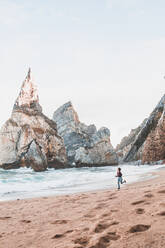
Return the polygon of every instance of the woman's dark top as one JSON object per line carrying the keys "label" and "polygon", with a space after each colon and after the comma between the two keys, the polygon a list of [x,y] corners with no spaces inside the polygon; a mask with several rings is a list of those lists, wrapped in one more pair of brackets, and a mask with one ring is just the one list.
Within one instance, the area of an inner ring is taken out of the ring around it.
{"label": "woman's dark top", "polygon": [[117,177],[122,177],[122,173],[119,171],[117,171]]}

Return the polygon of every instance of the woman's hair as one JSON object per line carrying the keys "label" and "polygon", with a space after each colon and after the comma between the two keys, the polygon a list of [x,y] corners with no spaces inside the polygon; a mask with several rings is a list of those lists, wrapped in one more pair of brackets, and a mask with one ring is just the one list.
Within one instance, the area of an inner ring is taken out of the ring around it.
{"label": "woman's hair", "polygon": [[119,166],[118,170],[121,171],[121,168]]}

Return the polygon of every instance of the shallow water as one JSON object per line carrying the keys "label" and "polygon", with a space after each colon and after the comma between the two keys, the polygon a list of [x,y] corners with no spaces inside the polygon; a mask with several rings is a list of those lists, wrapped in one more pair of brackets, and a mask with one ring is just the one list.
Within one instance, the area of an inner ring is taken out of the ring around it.
{"label": "shallow water", "polygon": [[[36,197],[43,196],[58,195],[74,193],[79,192],[83,192],[95,190],[112,188],[116,187],[116,183],[117,179],[115,178],[117,167],[115,166],[107,166],[105,167],[79,168],[62,169],[58,170],[50,169],[47,171],[38,173],[31,170],[23,168],[15,170],[4,170],[0,169],[0,201]],[[161,168],[164,166],[156,165],[153,166],[145,165],[140,166],[128,165],[121,166],[124,177],[127,181],[127,183],[131,183],[136,181],[143,180],[147,177],[151,177],[151,173],[156,170]]]}

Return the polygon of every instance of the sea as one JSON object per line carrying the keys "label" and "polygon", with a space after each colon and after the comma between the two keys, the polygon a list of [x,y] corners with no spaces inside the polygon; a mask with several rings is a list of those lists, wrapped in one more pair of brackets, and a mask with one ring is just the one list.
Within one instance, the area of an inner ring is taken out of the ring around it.
{"label": "sea", "polygon": [[[49,169],[43,172],[35,172],[29,168],[23,168],[10,170],[6,170],[0,169],[0,201],[3,201],[28,198],[49,196],[62,195],[99,190],[117,188],[117,178],[115,177],[117,169],[117,166],[107,166],[103,167],[79,168],[59,169],[57,170],[53,169]],[[141,181],[154,176],[151,173],[164,167],[163,165],[142,165],[138,166],[132,165],[123,165],[119,167],[121,167],[123,175],[126,180],[128,185],[129,184],[134,182]]]}

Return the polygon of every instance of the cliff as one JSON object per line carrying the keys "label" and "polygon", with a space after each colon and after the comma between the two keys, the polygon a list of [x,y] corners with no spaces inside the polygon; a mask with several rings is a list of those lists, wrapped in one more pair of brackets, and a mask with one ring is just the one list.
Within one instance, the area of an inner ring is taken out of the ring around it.
{"label": "cliff", "polygon": [[90,125],[88,126],[80,122],[78,115],[74,109],[72,103],[68,102],[62,106],[54,112],[53,119],[57,124],[57,129],[59,134],[63,137],[67,153],[67,157],[70,165],[74,165],[78,167],[81,166],[94,166],[113,165],[118,163],[118,158],[111,144],[110,139],[110,132],[108,128],[102,127],[97,131],[95,125]]}
{"label": "cliff", "polygon": [[[133,135],[130,144],[129,142],[129,147],[125,142],[125,144],[122,148],[122,150],[127,148],[128,147],[127,153],[123,153],[123,161],[126,162],[130,162],[138,159],[142,160],[142,163],[152,163],[160,160],[164,160],[165,158],[165,113],[164,115],[165,109],[165,94],[161,99],[160,101],[150,115],[143,123],[138,129],[136,129],[135,135]],[[118,147],[117,145],[117,152],[119,152],[119,148],[121,147],[122,141],[121,143]]]}
{"label": "cliff", "polygon": [[2,127],[0,131],[0,167],[6,169],[10,169],[22,167],[22,166],[31,167],[36,171],[42,171],[46,170],[48,166],[56,168],[61,167],[65,167],[66,161],[66,153],[63,140],[58,134],[55,122],[46,117],[42,112],[42,109],[39,103],[39,99],[36,86],[33,81],[30,69],[29,70],[28,75],[23,83],[18,97],[14,105],[11,117]]}
{"label": "cliff", "polygon": [[[157,161],[161,160],[165,160],[165,95],[162,99],[162,105],[164,105],[163,110],[163,111],[158,112],[158,114],[156,115],[160,116],[160,117],[157,124],[155,128],[152,129],[145,142],[144,145],[142,158],[142,162],[145,163]],[[162,111],[162,108],[161,109]]]}
{"label": "cliff", "polygon": [[[131,149],[132,145],[136,139],[140,131],[141,131],[145,124],[147,120],[147,117],[137,128],[133,129],[132,129],[128,135],[128,136],[123,137],[120,143],[120,144],[117,145],[115,150],[119,157],[119,160],[122,161],[123,159],[129,151]],[[138,151],[134,156],[134,160],[140,160],[141,158],[142,145],[141,147]]]}

